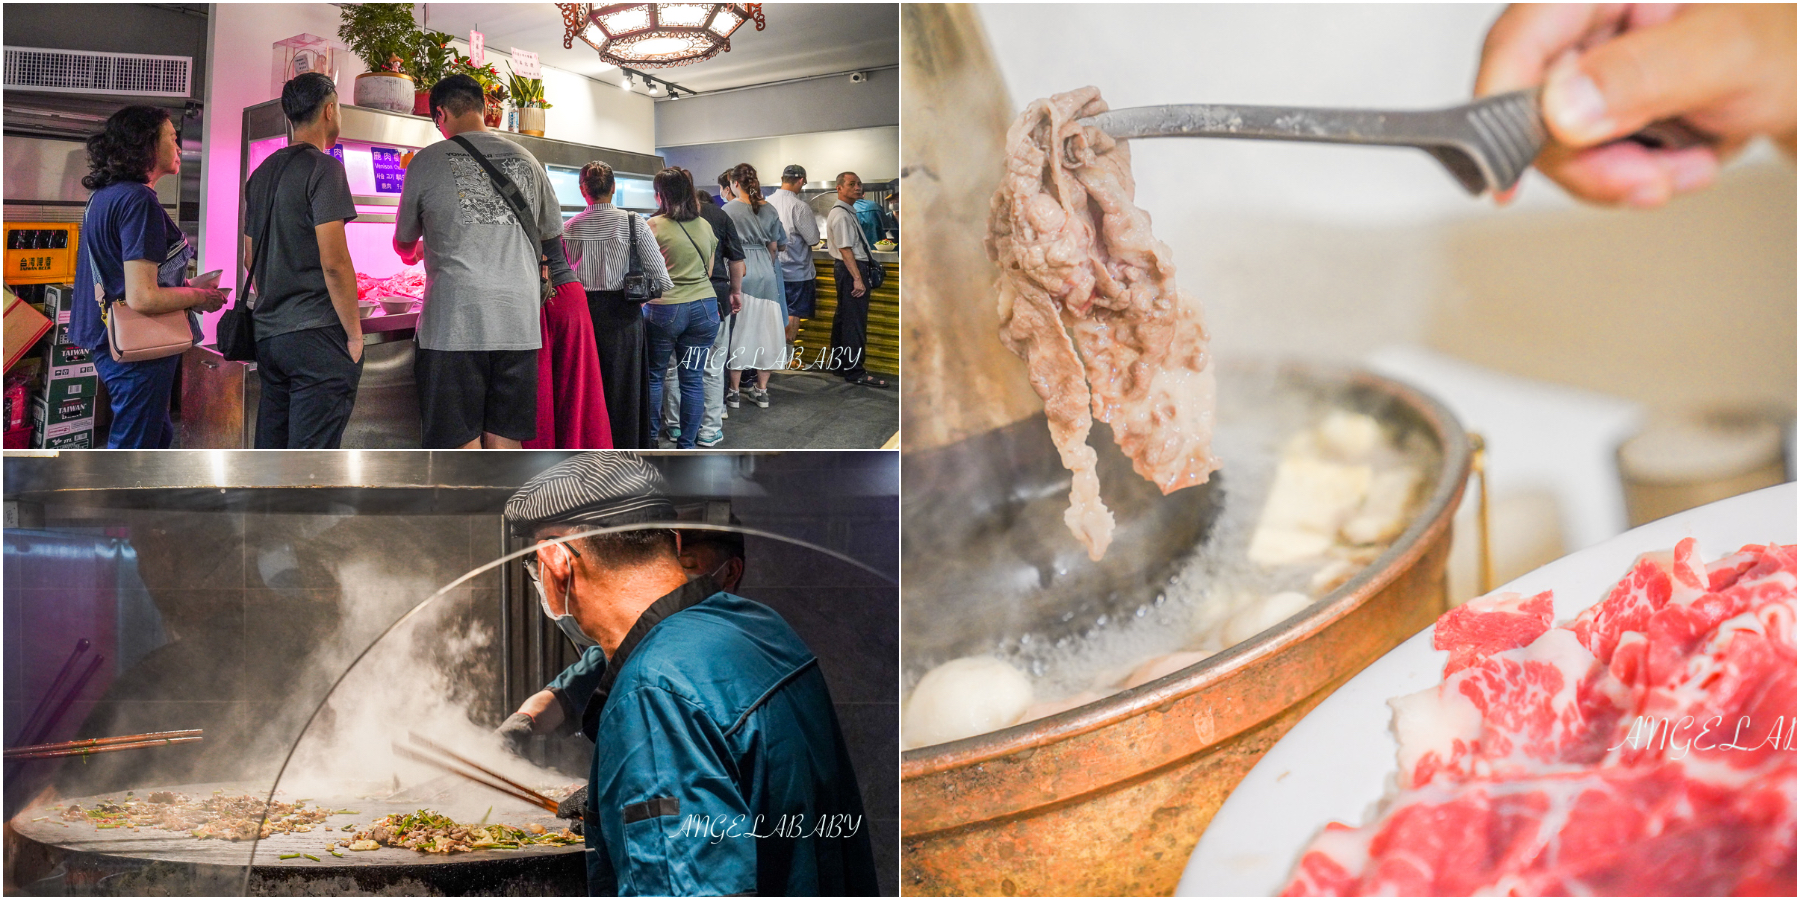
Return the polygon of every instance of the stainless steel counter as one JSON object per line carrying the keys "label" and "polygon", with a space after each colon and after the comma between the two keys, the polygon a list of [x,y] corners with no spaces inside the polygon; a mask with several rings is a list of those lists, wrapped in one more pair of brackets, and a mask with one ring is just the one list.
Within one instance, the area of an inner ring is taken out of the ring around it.
{"label": "stainless steel counter", "polygon": [[[379,315],[363,320],[365,343],[363,369],[352,414],[341,443],[344,448],[373,449],[419,448],[423,439],[413,371],[414,343],[417,313],[395,315]],[[200,345],[183,354],[176,425],[176,447],[194,449],[254,448],[256,412],[260,402],[260,382],[255,363],[225,360],[212,345]]]}

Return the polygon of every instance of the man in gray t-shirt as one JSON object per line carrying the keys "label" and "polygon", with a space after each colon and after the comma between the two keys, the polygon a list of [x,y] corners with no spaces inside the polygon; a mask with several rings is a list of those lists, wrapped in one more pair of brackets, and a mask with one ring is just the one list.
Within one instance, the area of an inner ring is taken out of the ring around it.
{"label": "man in gray t-shirt", "polygon": [[779,255],[788,311],[787,342],[792,344],[797,334],[800,319],[813,317],[816,299],[816,268],[812,254],[820,236],[814,212],[801,195],[806,178],[805,168],[796,164],[786,166],[782,173],[781,188],[770,194],[769,202],[775,209],[787,235]]}
{"label": "man in gray t-shirt", "polygon": [[426,447],[513,448],[535,437],[541,293],[540,270],[548,253],[553,268],[562,261],[560,209],[545,169],[526,149],[488,130],[481,118],[485,101],[479,85],[466,76],[451,76],[432,88],[430,103],[434,121],[445,138],[464,137],[524,194],[541,244],[534,246],[510,205],[475,158],[455,140],[444,140],[420,150],[408,164],[396,221],[394,248],[408,264],[423,259],[426,273],[425,302],[418,326],[415,368]]}

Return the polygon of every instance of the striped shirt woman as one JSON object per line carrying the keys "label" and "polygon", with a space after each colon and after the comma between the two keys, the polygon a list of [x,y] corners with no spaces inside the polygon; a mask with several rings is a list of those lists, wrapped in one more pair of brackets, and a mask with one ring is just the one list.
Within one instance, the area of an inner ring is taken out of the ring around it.
{"label": "striped shirt woman", "polygon": [[585,173],[602,163],[591,163],[584,169],[583,194],[589,201],[589,207],[564,224],[564,240],[569,263],[587,291],[618,291],[628,270],[629,244],[628,221],[637,232],[637,255],[641,271],[657,286],[666,291],[673,288],[654,236],[641,216],[621,210],[611,204],[609,190],[605,199],[589,199]]}

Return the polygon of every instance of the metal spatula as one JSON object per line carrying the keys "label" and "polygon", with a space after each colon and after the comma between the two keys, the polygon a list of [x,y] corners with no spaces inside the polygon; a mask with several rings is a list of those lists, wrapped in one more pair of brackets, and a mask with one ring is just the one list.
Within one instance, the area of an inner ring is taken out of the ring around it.
{"label": "metal spatula", "polygon": [[[1416,147],[1438,159],[1470,194],[1510,189],[1533,162],[1547,139],[1538,88],[1487,97],[1470,103],[1436,110],[1410,111],[1194,104],[1115,109],[1080,121],[1119,139],[1158,137],[1210,137]],[[1655,123],[1627,139],[1655,149],[1677,149],[1709,142],[1710,138],[1674,120]]]}

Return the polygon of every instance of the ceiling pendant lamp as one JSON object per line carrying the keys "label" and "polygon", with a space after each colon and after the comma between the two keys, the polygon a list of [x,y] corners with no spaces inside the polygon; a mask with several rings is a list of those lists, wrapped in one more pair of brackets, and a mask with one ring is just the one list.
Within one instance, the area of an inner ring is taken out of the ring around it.
{"label": "ceiling pendant lamp", "polygon": [[747,21],[754,21],[758,32],[766,27],[761,3],[642,3],[605,5],[558,3],[565,22],[564,49],[571,48],[576,37],[593,47],[603,61],[622,68],[643,69],[669,68],[706,60],[730,49],[730,36]]}

